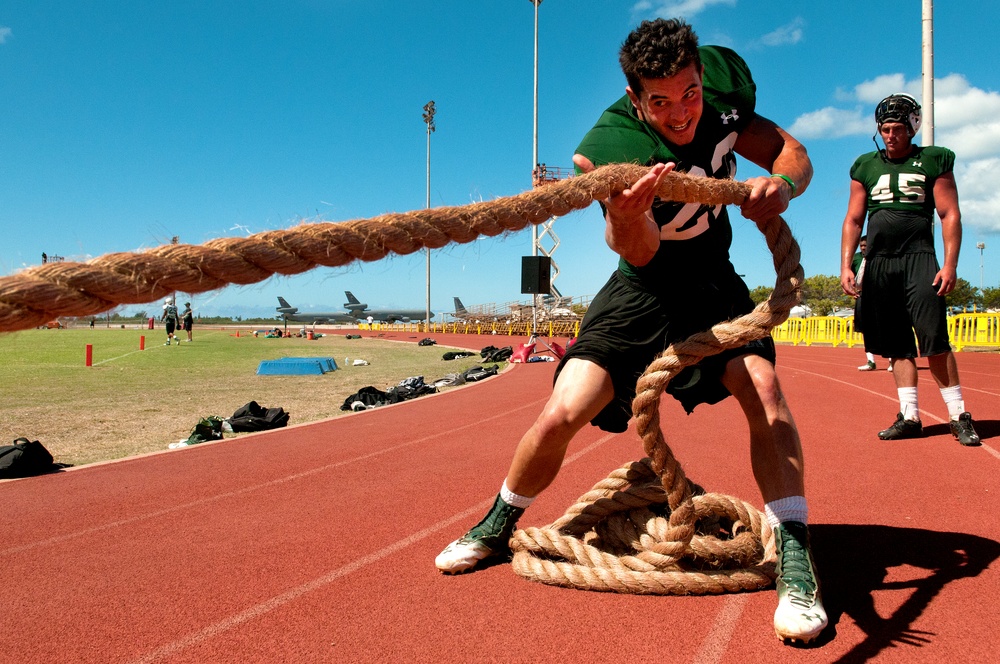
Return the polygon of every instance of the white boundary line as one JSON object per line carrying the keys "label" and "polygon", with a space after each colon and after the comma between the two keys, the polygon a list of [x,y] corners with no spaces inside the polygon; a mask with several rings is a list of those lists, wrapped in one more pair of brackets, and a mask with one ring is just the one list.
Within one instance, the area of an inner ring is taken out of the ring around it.
{"label": "white boundary line", "polygon": [[439,437],[451,435],[468,428],[481,428],[483,424],[492,420],[509,417],[510,413],[530,408],[537,408],[538,404],[545,401],[548,397],[529,402],[507,411],[445,432],[433,434],[379,450],[259,484],[177,505],[167,508],[69,533],[6,549],[0,550],[0,557],[21,553],[28,550],[124,526],[218,501],[255,492],[267,488],[301,479],[305,477],[362,461]]}
{"label": "white boundary line", "polygon": [[[165,645],[133,661],[137,664],[144,664],[161,660],[223,632],[277,609],[313,591],[328,585],[340,578],[381,560],[426,538],[451,525],[489,509],[496,497],[491,497],[464,510],[378,550],[355,560],[313,580],[293,588],[231,616]],[[563,466],[570,464],[620,434],[607,434],[565,460]]]}
{"label": "white boundary line", "polygon": [[[824,374],[813,372],[806,369],[795,367],[789,367],[787,363],[782,363],[784,368],[816,376],[822,377],[833,382],[851,386],[857,389],[887,400],[896,404],[896,399],[883,393],[859,386],[853,383],[830,377]],[[1000,460],[1000,453],[996,449],[989,445],[981,442],[980,446],[975,446],[970,449],[978,447]],[[922,416],[941,424],[947,423],[948,421],[922,409],[918,409]],[[963,392],[966,388],[963,385]]]}
{"label": "white boundary line", "polygon": [[749,600],[749,593],[738,593],[727,596],[709,631],[704,638],[698,651],[692,660],[692,664],[716,664],[721,661],[729,650],[729,645],[738,622]]}

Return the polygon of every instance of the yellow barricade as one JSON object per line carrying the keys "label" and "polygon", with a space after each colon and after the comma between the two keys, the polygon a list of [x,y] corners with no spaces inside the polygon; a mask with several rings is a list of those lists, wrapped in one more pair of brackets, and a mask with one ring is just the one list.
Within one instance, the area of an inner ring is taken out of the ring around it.
{"label": "yellow barricade", "polygon": [[[833,346],[844,345],[851,348],[857,345],[863,345],[863,334],[854,330],[854,319],[837,317],[811,317],[809,318],[790,318],[772,330],[772,338],[778,343],[787,343],[795,345],[829,344]],[[967,347],[1000,347],[1000,313],[956,314],[948,318],[948,331],[953,350],[960,351]]]}
{"label": "yellow barricade", "polygon": [[995,347],[1000,346],[1000,313],[974,313],[970,314],[958,314],[948,318],[948,331],[950,340],[955,350],[961,351],[965,347]]}

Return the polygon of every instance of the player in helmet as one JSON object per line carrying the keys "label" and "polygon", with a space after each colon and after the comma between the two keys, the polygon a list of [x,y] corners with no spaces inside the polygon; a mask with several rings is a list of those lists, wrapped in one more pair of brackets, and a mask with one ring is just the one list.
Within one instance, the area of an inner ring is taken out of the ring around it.
{"label": "player in helmet", "polygon": [[[164,302],[163,309],[163,313],[160,320],[164,322],[167,335],[167,341],[165,345],[170,345],[175,339],[175,332],[178,322],[178,311],[175,305],[172,297],[167,297]],[[180,340],[176,339],[177,344],[180,345]]]}
{"label": "player in helmet", "polygon": [[[931,371],[949,411],[951,434],[964,446],[981,444],[963,400],[957,366],[947,332],[945,296],[954,289],[962,232],[958,194],[953,171],[955,156],[951,150],[938,146],[917,147],[912,139],[920,127],[920,105],[911,96],[899,93],[888,96],[877,105],[874,119],[886,149],[860,156],[850,170],[851,186],[848,209],[842,228],[842,259],[841,282],[844,292],[855,297],[863,290],[865,302],[859,313],[866,351],[889,358],[901,407],[894,424],[877,434],[882,441],[920,437],[924,434],[918,413],[916,354],[926,357]],[[858,288],[851,264],[867,215],[868,225],[864,275]],[[944,249],[944,267],[936,260],[933,232],[934,212],[940,216]]]}

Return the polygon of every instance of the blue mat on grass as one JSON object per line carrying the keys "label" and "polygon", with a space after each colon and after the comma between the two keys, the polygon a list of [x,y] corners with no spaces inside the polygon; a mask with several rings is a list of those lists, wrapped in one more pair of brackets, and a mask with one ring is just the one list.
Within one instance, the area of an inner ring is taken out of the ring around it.
{"label": "blue mat on grass", "polygon": [[257,375],[317,375],[337,370],[336,361],[331,357],[304,357],[294,358],[290,357],[274,360],[267,360],[261,361],[256,372]]}

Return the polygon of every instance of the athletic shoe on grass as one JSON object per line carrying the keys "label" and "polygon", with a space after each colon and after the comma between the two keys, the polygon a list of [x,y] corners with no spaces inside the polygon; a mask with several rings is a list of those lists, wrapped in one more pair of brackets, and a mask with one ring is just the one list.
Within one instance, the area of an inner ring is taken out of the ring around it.
{"label": "athletic shoe on grass", "polygon": [[964,446],[977,446],[981,444],[980,438],[973,426],[972,418],[970,413],[965,412],[960,415],[958,419],[950,421],[950,429],[953,436]]}
{"label": "athletic shoe on grass", "polygon": [[491,557],[509,555],[509,540],[524,509],[512,506],[503,501],[498,495],[492,508],[483,520],[462,537],[448,545],[435,559],[435,566],[443,572],[453,574],[470,570],[481,561]]}
{"label": "athletic shoe on grass", "polygon": [[810,551],[808,527],[799,521],[789,521],[778,525],[774,531],[777,550],[776,582],[778,598],[778,605],[774,615],[774,626],[777,637],[784,640],[810,642],[819,635],[829,622],[822,604],[819,585]]}
{"label": "athletic shoe on grass", "polygon": [[878,437],[883,440],[894,440],[924,437],[924,434],[920,420],[913,421],[905,419],[901,413],[899,413],[895,422],[888,428],[879,432]]}

